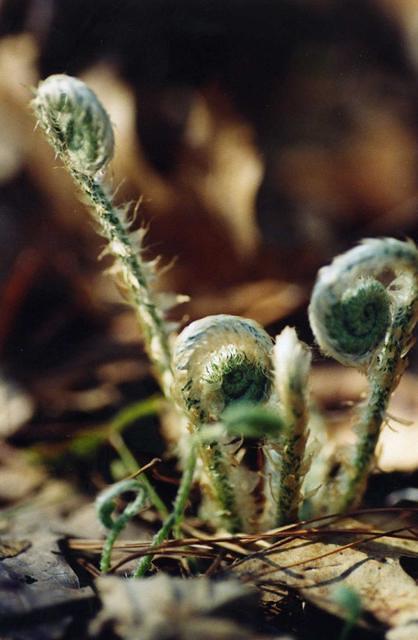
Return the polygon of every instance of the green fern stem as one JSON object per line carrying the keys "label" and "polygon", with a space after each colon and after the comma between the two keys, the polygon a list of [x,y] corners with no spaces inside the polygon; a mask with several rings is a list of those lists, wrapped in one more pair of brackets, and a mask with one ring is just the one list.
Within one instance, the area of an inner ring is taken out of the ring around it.
{"label": "green fern stem", "polygon": [[222,526],[232,533],[243,531],[245,526],[239,513],[236,500],[234,487],[230,480],[229,475],[230,470],[228,457],[224,453],[222,445],[215,443],[199,445],[199,455],[202,460],[210,480],[210,491],[215,502],[218,506],[217,518]]}
{"label": "green fern stem", "polygon": [[355,367],[367,375],[369,386],[368,397],[361,407],[355,428],[357,439],[353,448],[346,453],[335,478],[328,480],[328,485],[321,488],[323,507],[328,512],[343,511],[358,504],[362,498],[373,461],[375,448],[385,419],[389,400],[406,366],[406,356],[412,344],[412,335],[417,319],[418,291],[418,252],[413,242],[404,242],[391,238],[365,240],[362,244],[339,256],[328,266],[321,269],[312,294],[309,310],[310,321],[316,340],[324,353],[333,357],[344,365]]}
{"label": "green fern stem", "polygon": [[[100,521],[109,531],[103,547],[100,563],[100,569],[102,573],[107,573],[110,568],[112,550],[116,540],[128,523],[145,505],[148,497],[144,486],[136,480],[128,479],[115,484],[101,492],[96,499],[96,509],[97,515]],[[115,501],[123,492],[132,491],[136,493],[134,500],[126,506],[122,513],[113,520],[112,514],[115,509]]]}
{"label": "green fern stem", "polygon": [[[277,507],[277,526],[279,526],[297,521],[299,508],[301,501],[300,491],[302,478],[301,476],[302,460],[306,445],[306,436],[302,433],[295,433],[292,428],[291,434],[284,438],[282,445],[282,450],[280,458],[279,473],[281,481],[278,488]],[[293,423],[292,427],[297,426]]]}
{"label": "green fern stem", "polygon": [[[192,323],[177,337],[174,350],[175,395],[178,403],[188,416],[192,427],[191,437],[198,436],[203,426],[221,421],[223,411],[232,404],[243,401],[259,403],[267,399],[271,390],[271,340],[267,333],[255,322],[237,316],[218,315],[207,317]],[[215,520],[229,531],[247,530],[253,517],[254,505],[249,487],[251,483],[250,473],[238,465],[229,445],[231,438],[224,437],[199,446],[199,456],[202,462],[199,469],[201,482]],[[248,491],[248,495],[242,499],[242,491]]]}
{"label": "green fern stem", "polygon": [[153,365],[162,389],[166,397],[170,398],[173,381],[169,338],[162,312],[156,304],[153,298],[152,288],[147,271],[147,264],[141,259],[140,250],[131,240],[131,235],[123,219],[122,212],[115,207],[100,182],[75,170],[71,170],[71,174],[76,183],[89,200],[95,220],[99,223],[100,234],[108,241],[107,252],[112,254],[117,262],[123,283],[127,289],[130,301],[136,313],[143,336],[146,351]]}
{"label": "green fern stem", "polygon": [[135,310],[143,334],[146,351],[153,365],[164,394],[170,399],[173,380],[168,328],[152,287],[152,281],[155,276],[155,265],[142,259],[141,239],[144,233],[142,229],[136,232],[137,239],[129,230],[128,207],[117,209],[102,184],[101,175],[112,157],[114,144],[113,131],[110,119],[97,97],[85,84],[76,78],[57,73],[40,83],[32,101],[32,107],[49,142],[86,198],[100,233],[108,242],[105,252],[111,254],[115,260],[113,271],[128,293],[129,300]]}
{"label": "green fern stem", "polygon": [[297,520],[299,508],[302,501],[301,488],[306,465],[305,452],[308,433],[308,378],[310,370],[311,355],[307,346],[297,338],[296,330],[287,326],[277,337],[273,351],[274,381],[279,405],[278,409],[283,428],[277,439],[268,439],[265,446],[268,462],[268,468],[265,492],[267,496],[272,492],[273,507],[270,503],[271,497],[266,501],[266,510],[274,513],[273,520],[267,512],[267,520],[271,526],[280,526]]}
{"label": "green fern stem", "polygon": [[[406,364],[404,358],[411,340],[411,335],[416,319],[416,301],[403,309],[399,309],[393,321],[391,329],[369,378],[370,390],[355,428],[357,436],[357,442],[350,463],[343,466],[337,480],[339,487],[337,493],[339,500],[335,507],[337,511],[343,511],[358,506],[366,487],[367,478],[374,460],[374,454],[391,396],[398,383]],[[412,297],[416,300],[418,296],[418,288],[412,287]]]}
{"label": "green fern stem", "polygon": [[[195,444],[192,443],[190,449],[174,504],[172,512],[164,522],[162,526],[153,539],[152,544],[155,547],[162,543],[169,535],[172,530],[177,530],[183,518],[185,510],[192,486],[196,465],[196,451]],[[151,566],[153,556],[150,554],[141,559],[132,577],[142,577],[148,572]]]}

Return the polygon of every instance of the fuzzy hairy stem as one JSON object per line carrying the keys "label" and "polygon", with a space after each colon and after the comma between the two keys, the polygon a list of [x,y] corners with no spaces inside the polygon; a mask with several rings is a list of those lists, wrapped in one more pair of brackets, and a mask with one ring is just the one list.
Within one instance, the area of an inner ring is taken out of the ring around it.
{"label": "fuzzy hairy stem", "polygon": [[[219,315],[204,318],[190,324],[177,338],[174,351],[175,392],[178,403],[190,418],[193,434],[198,435],[203,426],[219,421],[224,410],[229,406],[239,401],[262,402],[269,396],[271,388],[271,338],[256,322],[235,316]],[[228,445],[228,438],[199,445],[199,456],[202,463],[200,470],[200,480],[210,503],[214,518],[229,531],[238,531],[249,527],[255,508],[249,487],[252,481],[251,473],[243,468],[238,469],[233,453]],[[243,487],[248,487],[248,494],[242,499]]]}
{"label": "fuzzy hairy stem", "polygon": [[229,474],[230,469],[228,457],[224,453],[222,445],[215,443],[207,445],[200,445],[199,450],[199,455],[203,462],[208,477],[210,481],[209,491],[218,506],[217,516],[222,526],[232,533],[238,532],[244,530],[244,524],[238,510],[237,506],[234,486],[230,479]]}
{"label": "fuzzy hairy stem", "polygon": [[[317,341],[324,353],[335,358],[343,364],[355,367],[367,375],[369,386],[368,397],[362,405],[355,429],[357,437],[355,446],[342,462],[337,476],[321,490],[324,511],[343,511],[358,504],[361,500],[366,486],[367,477],[373,462],[375,449],[391,395],[397,385],[406,365],[405,357],[412,344],[412,335],[417,319],[418,295],[418,253],[414,244],[390,238],[365,240],[361,245],[336,258],[328,267],[321,268],[312,296],[309,311],[310,322]],[[376,278],[381,275],[385,282],[391,273],[393,278],[388,286]]]}
{"label": "fuzzy hairy stem", "polygon": [[136,233],[136,237],[129,232],[128,209],[116,207],[102,184],[99,171],[104,170],[113,153],[113,132],[109,117],[94,93],[80,80],[64,75],[54,75],[41,82],[36,91],[32,106],[46,137],[86,198],[100,234],[108,241],[106,252],[112,255],[115,261],[113,272],[126,291],[130,302],[134,308],[143,334],[146,350],[165,395],[170,398],[173,379],[168,327],[165,322],[163,313],[156,300],[152,285],[155,265],[143,260],[141,244],[143,229]]}
{"label": "fuzzy hairy stem", "polygon": [[294,329],[286,327],[276,339],[273,355],[275,387],[279,402],[279,414],[282,425],[281,432],[277,438],[268,439],[265,446],[267,458],[267,469],[265,493],[267,497],[266,504],[266,518],[270,526],[279,526],[297,520],[299,508],[302,501],[301,488],[306,466],[305,453],[308,431],[308,396],[307,389],[311,358],[310,352],[306,345],[299,340]]}
{"label": "fuzzy hairy stem", "polygon": [[[405,367],[405,363],[403,359],[408,348],[412,330],[416,320],[416,301],[402,311],[398,311],[397,318],[394,322],[394,328],[390,331],[383,348],[369,376],[370,391],[355,428],[358,441],[349,465],[343,467],[340,476],[337,480],[340,486],[339,494],[341,498],[336,506],[340,512],[355,507],[360,503],[366,487],[367,477],[374,459],[374,455],[382,424],[385,419],[388,405],[392,394],[397,385]],[[415,288],[415,300],[418,295],[418,288]]]}
{"label": "fuzzy hairy stem", "polygon": [[279,526],[297,521],[299,508],[302,500],[300,491],[303,478],[301,473],[303,457],[306,445],[306,437],[303,432],[297,433],[298,429],[297,424],[293,422],[292,429],[289,434],[283,438],[280,459],[280,463],[278,467],[281,480],[278,490],[277,501],[277,509],[276,524]]}
{"label": "fuzzy hairy stem", "polygon": [[122,281],[127,288],[129,299],[136,313],[141,329],[147,354],[153,364],[158,379],[166,397],[170,397],[173,380],[171,364],[171,353],[168,334],[162,312],[155,302],[148,273],[149,269],[141,256],[141,252],[131,239],[131,235],[127,226],[123,221],[122,211],[115,207],[100,182],[82,174],[76,171],[71,171],[72,176],[91,204],[94,217],[99,224],[100,234],[109,242],[107,250],[115,258]]}

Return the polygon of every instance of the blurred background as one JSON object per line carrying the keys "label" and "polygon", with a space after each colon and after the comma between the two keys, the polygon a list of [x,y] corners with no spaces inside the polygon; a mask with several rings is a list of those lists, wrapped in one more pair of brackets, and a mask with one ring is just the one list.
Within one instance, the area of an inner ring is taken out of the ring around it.
{"label": "blurred background", "polygon": [[[418,0],[188,0],[0,0],[0,345],[1,379],[0,435],[5,439],[0,454],[6,460],[12,445],[42,444],[57,453],[73,432],[103,423],[128,402],[149,397],[156,389],[143,354],[135,321],[97,259],[103,247],[71,182],[36,127],[29,105],[32,87],[51,73],[67,73],[84,79],[104,102],[116,129],[116,156],[107,178],[118,202],[140,200],[138,222],[148,225],[147,254],[164,256],[161,289],[191,295],[191,301],[173,312],[181,322],[222,311],[252,317],[274,334],[286,324],[297,326],[300,337],[313,344],[305,310],[318,268],[363,237],[387,235],[417,239]],[[331,407],[339,406],[341,396],[358,397],[361,387],[350,379],[339,380],[341,394],[318,372],[317,387]],[[148,437],[142,439],[142,453],[157,453],[162,449],[151,421]],[[415,378],[407,399],[417,395]],[[416,406],[402,409],[416,415]]]}

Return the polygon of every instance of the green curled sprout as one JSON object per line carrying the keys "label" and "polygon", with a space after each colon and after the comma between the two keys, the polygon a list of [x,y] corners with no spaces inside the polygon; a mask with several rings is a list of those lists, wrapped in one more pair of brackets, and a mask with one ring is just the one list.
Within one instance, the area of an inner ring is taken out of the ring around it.
{"label": "green curled sprout", "polygon": [[[108,572],[110,567],[112,549],[115,541],[130,520],[137,515],[140,510],[145,507],[148,501],[147,493],[144,487],[138,480],[132,479],[127,479],[114,484],[100,493],[96,499],[96,512],[99,520],[109,532],[103,547],[100,565],[100,570],[104,573]],[[132,502],[128,503],[120,515],[113,517],[116,507],[116,499],[124,493],[129,491],[136,494]]]}
{"label": "green curled sprout", "polygon": [[114,148],[114,140],[113,131],[110,119],[94,92],[81,81],[76,78],[62,74],[56,74],[50,76],[38,85],[35,97],[32,101],[32,106],[42,126],[46,132],[56,151],[67,160],[69,167],[84,174],[94,176],[112,159]]}
{"label": "green curled sprout", "polygon": [[[199,433],[205,425],[219,422],[224,411],[240,402],[263,403],[270,397],[272,386],[272,365],[271,361],[272,341],[266,332],[254,321],[232,315],[214,315],[191,323],[178,337],[174,345],[173,366],[175,384],[174,393],[179,404],[188,416],[194,433]],[[226,435],[208,444],[200,443],[199,456],[201,461],[199,478],[207,499],[211,519],[230,531],[249,530],[255,526],[256,503],[253,494],[259,480],[257,474],[238,463],[236,456],[237,447],[230,444],[231,436]]]}
{"label": "green curled sprout", "polygon": [[225,408],[236,401],[261,402],[267,399],[271,390],[271,356],[272,342],[269,336],[256,322],[235,316],[227,315],[217,315],[204,318],[191,323],[178,337],[175,344],[174,357],[175,392],[180,403],[190,415],[194,424],[217,421]]}
{"label": "green curled sprout", "polygon": [[389,400],[406,366],[406,355],[412,344],[412,335],[417,320],[418,306],[418,252],[414,243],[390,238],[365,240],[358,246],[335,258],[330,265],[320,270],[312,295],[309,310],[310,323],[317,342],[323,353],[333,357],[344,365],[355,367],[368,375],[369,391],[366,401],[361,404],[355,427],[357,441],[351,452],[343,459],[336,477],[324,484],[319,494],[319,501],[327,505],[329,511],[341,512],[358,504],[363,495],[379,435],[387,414]]}
{"label": "green curled sprout", "polygon": [[[417,252],[413,243],[388,238],[366,240],[353,249],[335,258],[330,265],[321,269],[312,293],[309,309],[309,319],[315,337],[323,353],[332,357],[343,364],[366,370],[375,355],[376,350],[384,339],[390,327],[399,303],[403,304],[402,296],[408,297],[408,288],[412,299],[416,276]],[[388,288],[378,277],[385,279],[393,272],[393,284]],[[402,295],[396,287],[401,283]]]}

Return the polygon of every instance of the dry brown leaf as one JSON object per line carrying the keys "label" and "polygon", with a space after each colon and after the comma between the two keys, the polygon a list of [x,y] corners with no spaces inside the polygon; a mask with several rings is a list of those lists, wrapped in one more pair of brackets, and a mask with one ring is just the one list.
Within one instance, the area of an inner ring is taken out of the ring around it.
{"label": "dry brown leaf", "polygon": [[378,452],[378,465],[381,470],[387,472],[397,471],[408,472],[415,471],[418,467],[418,376],[407,372],[403,377],[398,388],[395,392],[389,407],[389,425],[383,430],[379,441]]}
{"label": "dry brown leaf", "polygon": [[2,559],[0,566],[0,624],[5,621],[17,620],[23,616],[28,616],[49,607],[67,606],[72,603],[91,598],[93,594],[89,586],[81,588],[77,577],[60,552],[58,541],[59,537],[46,529],[31,533],[31,543],[26,545],[26,549],[19,553],[9,554],[7,558]]}
{"label": "dry brown leaf", "polygon": [[0,374],[0,437],[7,438],[13,435],[24,424],[31,418],[34,412],[33,400],[17,385]]}
{"label": "dry brown leaf", "polygon": [[[411,472],[418,469],[418,376],[411,373],[405,373],[390,402],[387,423],[382,430],[377,449],[377,466],[381,471],[390,472],[398,471],[405,472]],[[367,379],[355,370],[333,365],[313,369],[311,383],[313,396],[321,406],[338,412],[338,421],[333,420],[330,434],[340,442],[354,442],[354,433],[352,427],[355,422],[354,413],[347,404],[354,402],[354,410],[355,403],[361,400],[367,390]]]}
{"label": "dry brown leaf", "polygon": [[14,557],[26,550],[31,546],[31,542],[28,540],[6,539],[2,538],[4,539],[0,539],[0,560],[8,558]]}
{"label": "dry brown leaf", "polygon": [[45,473],[40,467],[36,467],[30,464],[25,454],[7,445],[3,442],[0,442],[0,501],[4,503],[14,503],[25,498],[42,485],[45,480]]}
{"label": "dry brown leaf", "polygon": [[[371,540],[355,547],[342,548],[348,543],[358,540],[358,535],[348,534],[343,536],[328,542],[311,539],[294,539],[263,558],[258,557],[244,562],[237,568],[241,576],[245,575],[248,582],[260,586],[265,583],[281,584],[298,590],[306,598],[321,608],[342,618],[347,615],[336,598],[337,590],[344,586],[357,593],[361,600],[363,614],[360,622],[364,623],[371,617],[390,629],[385,637],[389,640],[418,640],[418,587],[413,579],[402,567],[399,560],[403,556],[418,557],[418,540],[401,540],[388,537]],[[365,526],[351,521],[350,526]]]}
{"label": "dry brown leaf", "polygon": [[241,619],[244,612],[254,612],[257,603],[256,590],[244,586],[235,579],[222,580],[214,582],[204,577],[185,580],[180,578],[173,578],[165,574],[159,575],[141,580],[128,580],[114,576],[101,577],[96,582],[99,596],[104,606],[91,626],[91,633],[98,634],[111,626],[118,636],[126,640],[163,640],[174,636],[180,640],[261,640],[267,637],[258,635],[235,621],[238,615]]}
{"label": "dry brown leaf", "polygon": [[306,302],[307,296],[303,287],[291,282],[271,279],[263,279],[253,282],[246,282],[226,288],[223,290],[194,296],[182,309],[192,318],[198,318],[208,315],[219,313],[228,313],[252,318],[264,326],[280,320],[286,316],[295,312]]}

